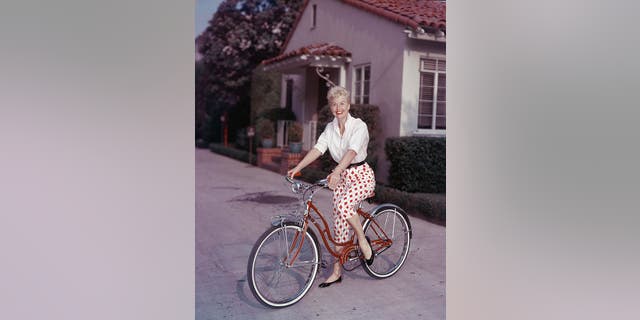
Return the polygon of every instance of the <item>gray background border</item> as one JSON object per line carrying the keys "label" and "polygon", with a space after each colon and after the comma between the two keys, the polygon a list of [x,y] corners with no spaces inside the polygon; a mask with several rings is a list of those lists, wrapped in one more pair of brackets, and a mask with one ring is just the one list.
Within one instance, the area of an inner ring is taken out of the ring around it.
{"label": "gray background border", "polygon": [[[194,317],[194,277],[193,34],[194,4],[180,1],[125,1],[93,2],[64,0],[53,2],[16,1],[0,3],[0,147],[0,248],[3,253],[0,319],[190,319]],[[448,2],[448,133],[447,318],[454,319],[637,319],[639,252],[637,237],[637,149],[638,61],[637,1],[473,1],[465,0]]]}

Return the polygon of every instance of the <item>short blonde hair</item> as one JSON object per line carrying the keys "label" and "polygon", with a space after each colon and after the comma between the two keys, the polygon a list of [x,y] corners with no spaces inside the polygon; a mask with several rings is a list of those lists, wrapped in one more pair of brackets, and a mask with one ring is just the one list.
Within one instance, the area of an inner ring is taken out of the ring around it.
{"label": "short blonde hair", "polygon": [[327,98],[330,102],[336,98],[341,97],[345,97],[347,103],[350,103],[350,94],[348,90],[342,87],[338,86],[332,86],[327,93]]}

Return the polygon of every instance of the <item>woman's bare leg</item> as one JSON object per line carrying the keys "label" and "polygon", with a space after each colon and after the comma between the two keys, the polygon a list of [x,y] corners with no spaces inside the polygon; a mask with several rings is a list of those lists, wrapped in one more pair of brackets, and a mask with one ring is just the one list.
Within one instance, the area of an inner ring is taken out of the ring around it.
{"label": "woman's bare leg", "polygon": [[371,258],[372,253],[372,249],[367,243],[358,213],[347,219],[347,220],[355,232],[361,252],[363,253],[365,259]]}
{"label": "woman's bare leg", "polygon": [[[342,271],[342,269],[339,258],[333,265],[333,271],[331,275],[324,281],[327,283],[332,282],[336,280],[341,277]],[[337,253],[342,251],[342,247],[340,246],[336,246],[334,247]]]}
{"label": "woman's bare leg", "polygon": [[[356,214],[347,220],[355,232],[358,240],[358,244],[362,253],[363,253],[365,259],[371,258],[372,253],[372,249],[368,244],[366,240],[365,236],[359,216]],[[333,266],[333,271],[331,275],[324,281],[327,283],[332,282],[336,280],[341,277],[342,271],[342,267],[338,259]],[[335,246],[336,252],[342,252],[342,247],[340,246]]]}

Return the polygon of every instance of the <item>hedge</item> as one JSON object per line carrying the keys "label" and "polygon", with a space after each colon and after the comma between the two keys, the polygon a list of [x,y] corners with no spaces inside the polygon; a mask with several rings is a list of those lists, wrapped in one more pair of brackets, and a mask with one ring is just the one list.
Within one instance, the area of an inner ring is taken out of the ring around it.
{"label": "hedge", "polygon": [[401,191],[393,188],[377,185],[376,187],[374,201],[380,203],[392,203],[397,205],[403,209],[408,213],[412,215],[421,215],[426,218],[435,220],[442,223],[446,221],[446,194],[420,193],[410,193]]}
{"label": "hedge", "polygon": [[271,108],[278,107],[280,106],[281,91],[281,73],[273,71],[266,72],[262,70],[262,66],[258,66],[254,71],[252,75],[250,94],[250,100],[251,110],[250,115],[251,123],[255,125],[257,118],[259,118],[262,113]]}
{"label": "hedge", "polygon": [[[249,163],[249,152],[244,150],[240,150],[235,148],[226,147],[222,144],[218,143],[210,143],[209,146],[210,151],[219,154],[244,162]],[[253,153],[251,161],[252,165],[257,165],[257,155]]]}
{"label": "hedge", "polygon": [[[443,194],[419,193],[411,193],[405,192],[392,188],[381,185],[376,185],[375,194],[372,200],[378,203],[392,203],[397,205],[406,211],[410,215],[422,217],[435,222],[443,224],[446,220],[446,196]],[[308,167],[302,170],[302,175],[300,179],[307,182],[312,183],[327,177],[328,173],[323,171],[314,169]]]}
{"label": "hedge", "polygon": [[424,137],[400,137],[398,138],[387,138],[385,145],[385,153],[391,164],[389,172],[389,185],[393,188],[408,192],[433,193],[446,193],[446,138]]}

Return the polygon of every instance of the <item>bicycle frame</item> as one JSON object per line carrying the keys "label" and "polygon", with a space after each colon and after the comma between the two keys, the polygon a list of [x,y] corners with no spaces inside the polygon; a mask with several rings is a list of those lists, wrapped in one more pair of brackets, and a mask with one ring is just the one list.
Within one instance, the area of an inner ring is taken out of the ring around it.
{"label": "bicycle frame", "polygon": [[[312,200],[306,201],[306,207],[302,221],[302,231],[297,231],[287,253],[287,261],[284,261],[285,265],[292,266],[299,254],[305,240],[304,236],[310,225],[314,226],[321,236],[325,247],[332,256],[339,259],[343,266],[347,261],[357,259],[357,255],[350,258],[351,253],[356,251],[358,247],[355,240],[355,235],[352,235],[348,242],[337,242],[331,234],[329,226],[321,211],[315,206]],[[377,238],[371,240],[372,249],[375,255],[384,251],[391,246],[393,242],[386,233],[370,215],[359,206],[355,212],[366,219],[370,219],[372,223],[371,227]],[[335,246],[343,247],[339,253],[329,245],[329,241]],[[312,215],[312,211],[316,214],[317,218]]]}
{"label": "bicycle frame", "polygon": [[321,188],[329,186],[326,178],[311,184],[303,183],[286,176],[287,181],[291,183],[292,192],[301,196],[298,209],[294,212],[273,217],[271,227],[267,229],[255,244],[251,252],[247,268],[247,278],[251,291],[258,301],[267,306],[274,308],[286,307],[298,302],[312,286],[320,267],[325,268],[328,263],[320,253],[322,245],[317,235],[321,235],[324,246],[334,259],[329,259],[341,264],[335,266],[351,271],[362,265],[364,271],[375,279],[383,279],[393,276],[404,264],[410,249],[411,227],[407,215],[400,207],[389,203],[381,204],[369,210],[364,210],[361,203],[354,208],[358,215],[356,220],[363,220],[363,229],[376,259],[373,264],[366,264],[359,246],[358,237],[353,234],[342,242],[333,236],[331,231],[332,219],[327,220],[313,201],[313,197]]}

